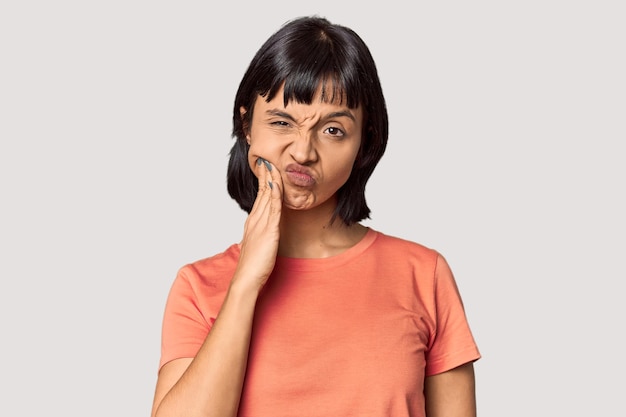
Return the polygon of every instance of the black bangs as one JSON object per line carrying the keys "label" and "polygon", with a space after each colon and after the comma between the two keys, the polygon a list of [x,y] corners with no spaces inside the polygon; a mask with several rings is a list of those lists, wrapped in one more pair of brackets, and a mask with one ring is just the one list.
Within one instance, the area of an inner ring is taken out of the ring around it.
{"label": "black bangs", "polygon": [[350,50],[350,44],[338,42],[322,30],[313,40],[309,37],[300,39],[296,36],[283,44],[276,43],[277,48],[270,47],[266,57],[271,57],[265,65],[274,75],[271,80],[266,79],[266,85],[261,81],[258,86],[261,91],[256,91],[268,101],[272,100],[283,86],[284,105],[293,100],[305,104],[310,104],[321,85],[322,91],[321,98],[323,102],[336,102],[341,104],[345,103],[349,108],[356,108],[365,100],[361,93],[359,55],[357,50]]}

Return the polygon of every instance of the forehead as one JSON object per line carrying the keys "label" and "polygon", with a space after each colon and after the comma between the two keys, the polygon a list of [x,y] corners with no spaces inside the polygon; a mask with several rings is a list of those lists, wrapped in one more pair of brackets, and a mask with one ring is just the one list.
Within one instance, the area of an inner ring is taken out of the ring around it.
{"label": "forehead", "polygon": [[311,104],[317,102],[328,103],[340,105],[344,105],[350,108],[356,108],[360,106],[359,94],[351,96],[349,92],[342,83],[335,78],[337,76],[327,75],[320,79],[311,79],[301,76],[297,77],[295,76],[287,78],[260,95],[267,101],[273,101],[275,97],[280,97],[284,102],[285,107],[292,102],[307,104]]}
{"label": "forehead", "polygon": [[316,107],[331,107],[349,109],[353,113],[360,113],[361,105],[349,107],[347,96],[341,87],[332,82],[319,82],[312,95],[307,97],[301,97],[296,94],[287,92],[284,82],[274,96],[270,98],[269,94],[263,95],[259,95],[255,101],[255,108],[258,104],[265,103],[287,109],[297,104]]}

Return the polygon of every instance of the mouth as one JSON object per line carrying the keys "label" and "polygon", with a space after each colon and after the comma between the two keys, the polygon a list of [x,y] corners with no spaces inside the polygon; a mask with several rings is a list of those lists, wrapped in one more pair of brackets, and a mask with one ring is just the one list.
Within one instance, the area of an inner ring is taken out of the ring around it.
{"label": "mouth", "polygon": [[307,168],[300,165],[294,164],[289,164],[285,170],[285,174],[287,178],[290,183],[296,186],[305,187],[310,187],[314,185],[316,181],[313,176],[311,171]]}

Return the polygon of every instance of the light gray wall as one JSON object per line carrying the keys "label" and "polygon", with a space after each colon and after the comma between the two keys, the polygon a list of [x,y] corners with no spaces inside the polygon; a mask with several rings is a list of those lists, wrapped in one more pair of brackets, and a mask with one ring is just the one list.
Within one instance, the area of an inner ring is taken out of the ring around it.
{"label": "light gray wall", "polygon": [[71,416],[148,415],[156,378],[162,313],[169,286],[181,265],[220,251],[240,238],[244,216],[225,191],[225,169],[230,146],[231,108],[237,84],[254,52],[279,25],[293,17],[316,13],[355,29],[370,46],[378,65],[389,108],[391,133],[388,150],[366,190],[373,217],[367,224],[381,231],[414,240],[443,252],[454,270],[483,359],[476,364],[480,416],[619,415],[624,409],[618,387],[606,378],[624,371],[622,282],[625,278],[624,152],[626,101],[623,14],[616,1],[436,2],[351,2],[319,1],[303,7],[293,2],[145,2],[139,1],[79,2],[4,2],[0,7],[0,316],[3,394],[0,415],[33,416],[49,410]]}

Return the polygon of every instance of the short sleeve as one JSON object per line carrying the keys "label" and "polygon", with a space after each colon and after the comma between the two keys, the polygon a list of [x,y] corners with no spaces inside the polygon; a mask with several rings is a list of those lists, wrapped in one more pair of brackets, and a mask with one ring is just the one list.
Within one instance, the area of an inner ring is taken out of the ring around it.
{"label": "short sleeve", "polygon": [[207,321],[201,311],[197,294],[193,284],[196,273],[192,266],[188,265],[180,269],[173,283],[167,298],[162,325],[160,369],[165,363],[178,358],[191,358],[195,356],[206,338],[212,324],[211,320]]}
{"label": "short sleeve", "polygon": [[465,312],[462,300],[453,274],[444,257],[439,254],[436,263],[434,281],[435,327],[435,331],[431,339],[426,359],[426,376],[441,373],[466,363],[478,360],[481,356],[471,331]]}

